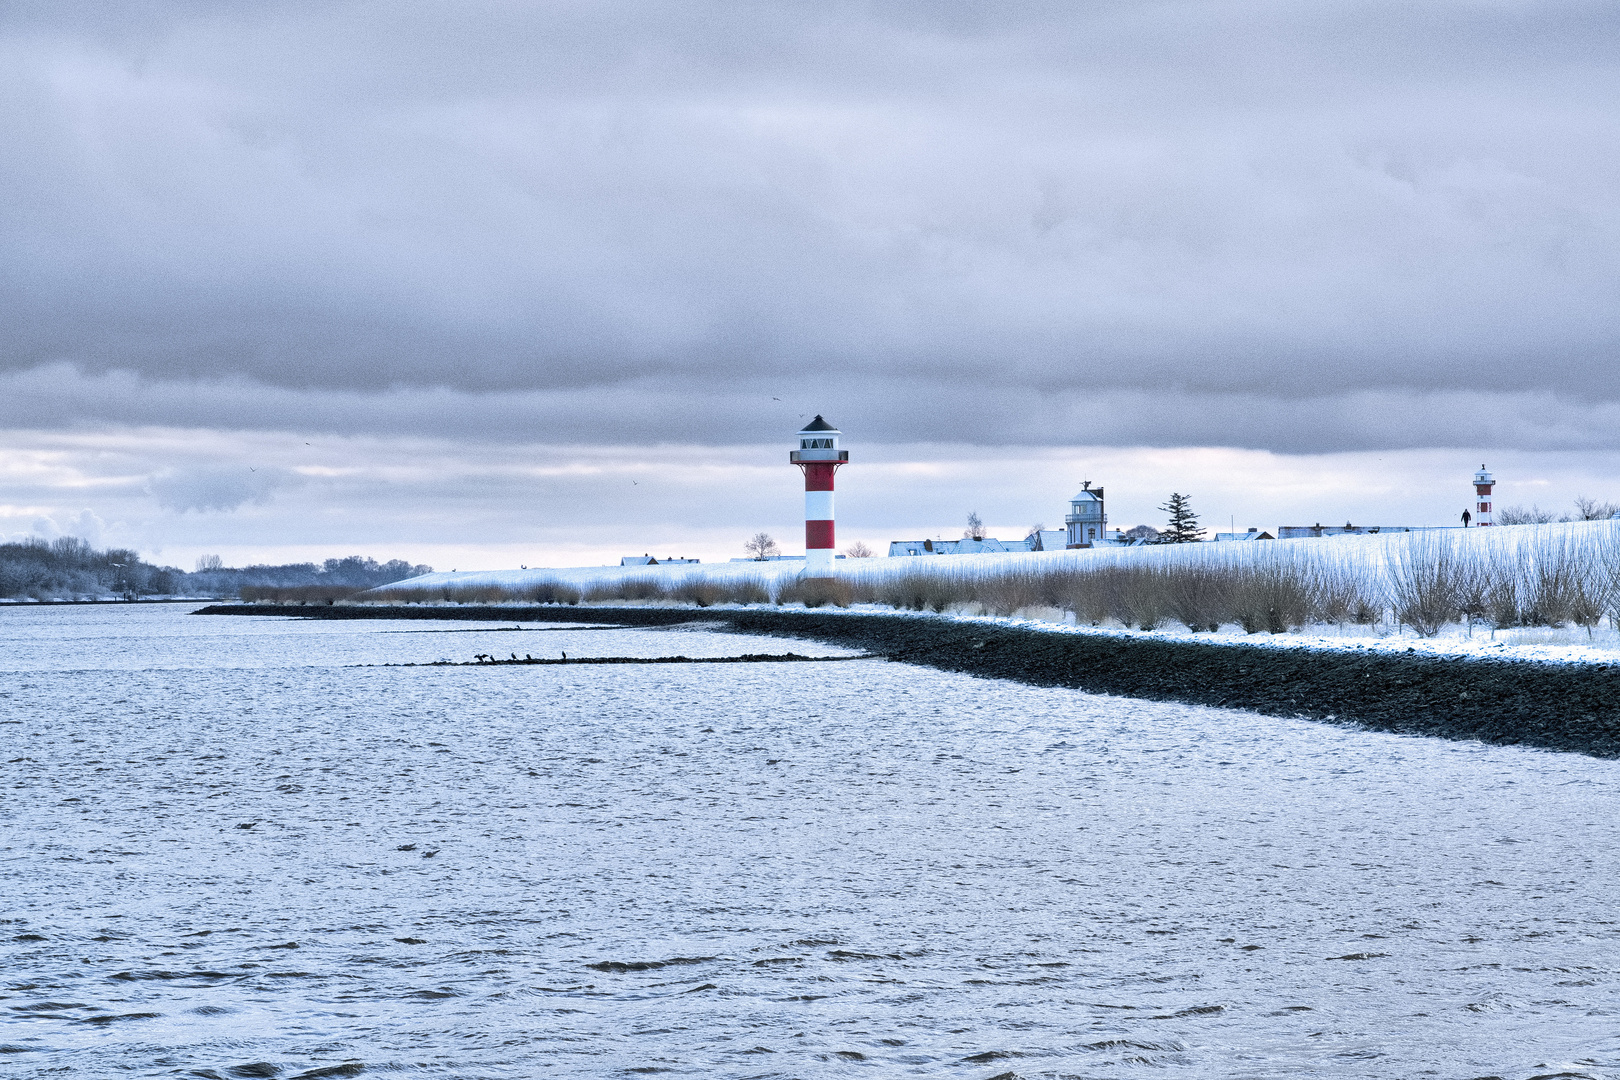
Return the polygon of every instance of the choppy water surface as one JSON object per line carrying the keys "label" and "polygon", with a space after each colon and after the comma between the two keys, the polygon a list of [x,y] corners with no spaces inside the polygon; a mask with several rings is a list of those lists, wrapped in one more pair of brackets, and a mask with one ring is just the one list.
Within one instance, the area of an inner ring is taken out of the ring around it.
{"label": "choppy water surface", "polygon": [[193,618],[172,607],[0,609],[0,1043],[9,1076],[809,1076],[1620,1077],[1620,923],[1616,922],[1617,764],[1564,755],[1377,735],[1212,709],[1152,704],[992,682],[885,663],[394,669],[345,665],[496,655],[842,654],[834,648],[693,630],[474,630],[463,624]]}

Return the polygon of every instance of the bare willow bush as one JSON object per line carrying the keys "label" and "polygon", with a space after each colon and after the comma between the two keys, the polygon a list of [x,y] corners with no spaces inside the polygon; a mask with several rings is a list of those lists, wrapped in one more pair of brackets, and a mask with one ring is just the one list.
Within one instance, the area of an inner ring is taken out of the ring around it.
{"label": "bare willow bush", "polygon": [[1611,530],[1594,544],[1594,573],[1598,583],[1598,589],[1603,599],[1605,611],[1609,618],[1613,629],[1620,630],[1620,532]]}
{"label": "bare willow bush", "polygon": [[1104,590],[1095,587],[1096,572],[1072,571],[1063,575],[1062,588],[1054,606],[1073,612],[1076,622],[1096,626],[1111,616]]}
{"label": "bare willow bush", "polygon": [[588,586],[584,592],[584,599],[588,602],[596,602],[616,600],[633,601],[663,600],[667,597],[668,589],[661,581],[649,576],[637,576],[610,582],[599,582]]}
{"label": "bare willow bush", "polygon": [[666,598],[679,602],[688,602],[700,607],[729,603],[745,604],[770,602],[771,596],[763,582],[754,578],[734,580],[713,580],[703,577],[688,577],[667,589]]}
{"label": "bare willow bush", "polygon": [[1341,563],[1334,562],[1309,566],[1306,589],[1311,598],[1312,620],[1342,626],[1347,622],[1363,625],[1378,623],[1383,615],[1383,602],[1374,583],[1368,581],[1365,575]]}
{"label": "bare willow bush", "polygon": [[700,608],[723,602],[725,593],[722,586],[705,578],[699,577],[688,577],[667,588],[665,595],[670,600],[691,603]]}
{"label": "bare willow bush", "polygon": [[1488,580],[1481,592],[1481,602],[1482,616],[1493,632],[1521,625],[1524,619],[1520,600],[1521,592],[1517,575],[1510,574]]}
{"label": "bare willow bush", "polygon": [[1607,548],[1612,548],[1615,539],[1612,533],[1607,536],[1562,536],[1537,553],[1527,585],[1522,617],[1524,624],[1556,627],[1570,621],[1590,632],[1613,607],[1613,581],[1607,569]]}
{"label": "bare willow bush", "polygon": [[1021,609],[1039,606],[1056,606],[1048,604],[1044,576],[1037,571],[1025,570],[1015,570],[988,578],[980,586],[974,599],[981,604],[992,614],[1003,616],[1011,616]]}
{"label": "bare willow bush", "polygon": [[757,578],[743,578],[724,582],[723,586],[726,591],[726,602],[741,604],[763,604],[772,602],[772,593],[764,581]]}
{"label": "bare willow bush", "polygon": [[836,578],[796,578],[782,584],[778,597],[778,603],[801,603],[808,608],[818,608],[828,604],[845,609],[854,602],[855,590],[851,582]]}
{"label": "bare willow bush", "polygon": [[1169,605],[1166,586],[1171,578],[1164,568],[1155,566],[1110,567],[1114,572],[1097,574],[1097,584],[1104,591],[1104,603],[1110,615],[1124,626],[1134,626],[1145,631],[1157,630],[1169,615]]}
{"label": "bare willow bush", "polygon": [[[838,579],[850,586],[852,601],[875,603],[901,610],[942,612],[955,605],[976,599],[974,581],[950,568],[930,568],[890,575],[845,577]],[[794,602],[789,586],[785,585],[779,603]]]}
{"label": "bare willow bush", "polygon": [[1468,591],[1471,565],[1458,555],[1455,544],[1448,538],[1418,535],[1411,542],[1392,549],[1389,573],[1389,591],[1390,605],[1399,620],[1422,636],[1433,637],[1447,623],[1457,621],[1461,614],[1463,600]]}
{"label": "bare willow bush", "polygon": [[1177,568],[1167,575],[1166,588],[1168,605],[1174,617],[1193,632],[1218,630],[1220,624],[1228,620],[1232,597],[1232,576],[1227,567],[1186,566]]}

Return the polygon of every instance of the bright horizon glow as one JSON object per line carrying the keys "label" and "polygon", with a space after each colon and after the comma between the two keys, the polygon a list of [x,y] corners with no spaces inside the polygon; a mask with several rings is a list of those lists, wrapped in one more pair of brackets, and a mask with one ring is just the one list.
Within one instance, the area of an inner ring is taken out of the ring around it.
{"label": "bright horizon glow", "polygon": [[[138,429],[112,432],[2,432],[9,451],[0,455],[0,537],[79,535],[99,547],[132,547],[154,561],[189,569],[201,555],[219,554],[228,565],[317,561],[354,554],[463,570],[614,565],[626,555],[692,557],[708,563],[744,556],[743,540],[762,529],[773,534],[786,554],[803,554],[802,476],[786,459],[789,445],[614,447],[466,444],[447,440],[366,438],[306,440],[273,435]],[[1159,506],[1173,490],[1188,493],[1209,532],[1310,524],[1455,525],[1472,499],[1471,476],[1483,460],[1497,473],[1496,507],[1523,504],[1566,512],[1577,495],[1620,502],[1620,454],[1443,450],[1297,455],[1228,448],[974,447],[957,444],[863,444],[854,440],[851,464],[839,471],[838,550],[861,540],[880,556],[892,540],[960,537],[969,511],[977,511],[997,539],[1021,539],[1037,522],[1056,529],[1082,479],[1105,487],[1110,527],[1164,524]]]}

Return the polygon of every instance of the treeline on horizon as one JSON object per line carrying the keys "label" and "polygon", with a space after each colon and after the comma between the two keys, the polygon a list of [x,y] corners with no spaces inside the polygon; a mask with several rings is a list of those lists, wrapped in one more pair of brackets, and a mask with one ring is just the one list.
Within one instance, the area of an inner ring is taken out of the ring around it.
{"label": "treeline on horizon", "polygon": [[0,599],[17,600],[105,599],[111,596],[128,600],[167,596],[227,597],[240,596],[244,599],[337,599],[370,588],[433,572],[431,567],[396,559],[381,563],[370,557],[356,555],[317,562],[225,568],[217,557],[204,558],[193,571],[147,563],[133,550],[112,548],[100,551],[78,537],[63,537],[52,540],[34,538],[0,544]]}

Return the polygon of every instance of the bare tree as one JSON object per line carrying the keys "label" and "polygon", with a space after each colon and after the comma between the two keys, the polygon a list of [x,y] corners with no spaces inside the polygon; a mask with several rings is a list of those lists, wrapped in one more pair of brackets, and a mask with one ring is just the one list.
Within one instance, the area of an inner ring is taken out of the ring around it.
{"label": "bare tree", "polygon": [[848,558],[868,558],[873,557],[874,553],[863,541],[857,541],[844,550],[844,555]]}
{"label": "bare tree", "polygon": [[967,529],[963,532],[964,539],[981,540],[986,539],[986,530],[980,517],[976,511],[970,511],[967,518]]}
{"label": "bare tree", "polygon": [[1495,513],[1496,523],[1500,525],[1512,525],[1548,523],[1555,520],[1555,515],[1548,511],[1541,511],[1538,506],[1533,505],[1527,509],[1521,506],[1511,506],[1503,507]]}
{"label": "bare tree", "polygon": [[1124,532],[1124,536],[1128,539],[1142,539],[1150,541],[1157,540],[1160,535],[1160,531],[1154,527],[1145,524],[1136,526]]}
{"label": "bare tree", "polygon": [[1577,520],[1586,521],[1607,520],[1620,515],[1620,505],[1608,502],[1601,502],[1583,496],[1575,498],[1574,502],[1577,512]]}
{"label": "bare tree", "polygon": [[216,554],[200,556],[195,562],[195,572],[217,571],[223,568],[222,558]]}
{"label": "bare tree", "polygon": [[768,533],[761,531],[747,540],[744,545],[744,550],[756,560],[763,561],[772,556],[780,554],[780,549],[778,544]]}

